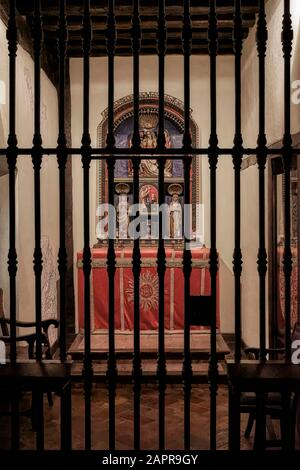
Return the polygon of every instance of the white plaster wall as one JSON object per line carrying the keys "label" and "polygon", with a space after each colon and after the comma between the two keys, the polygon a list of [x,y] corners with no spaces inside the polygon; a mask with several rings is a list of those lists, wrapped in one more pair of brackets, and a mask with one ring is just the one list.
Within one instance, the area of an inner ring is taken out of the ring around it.
{"label": "white plaster wall", "polygon": [[[233,332],[233,289],[232,276],[233,226],[232,203],[233,199],[232,168],[231,158],[225,156],[220,159],[218,167],[218,248],[222,259],[220,264],[221,310],[221,327],[224,332]],[[193,117],[199,127],[200,145],[207,146],[210,132],[209,68],[209,57],[193,56],[191,60],[191,106],[193,110]],[[233,141],[234,103],[233,58],[229,57],[219,57],[218,62],[218,130],[220,146],[231,146]],[[92,145],[97,145],[97,127],[101,119],[101,113],[107,106],[107,62],[105,58],[91,58],[90,122]],[[74,146],[80,146],[82,133],[82,59],[72,59],[70,67],[71,81],[72,127],[72,142]],[[82,250],[83,242],[83,218],[82,167],[80,159],[75,157],[73,161],[73,200],[74,242],[75,258],[77,251]],[[166,61],[166,83],[165,92],[183,101],[183,62],[181,56],[167,56]],[[115,61],[115,100],[132,93],[132,59],[117,57]],[[153,56],[146,56],[140,58],[140,91],[157,91],[158,86],[157,79],[158,75],[157,58]],[[205,243],[209,247],[209,171],[206,156],[202,160],[202,197],[205,207]],[[91,234],[91,244],[95,243],[96,180],[96,163],[92,161],[91,170],[91,190],[90,194],[91,206],[90,220]],[[75,287],[77,284],[76,269],[75,271]]]}
{"label": "white plaster wall", "polygon": [[[259,336],[258,321],[259,297],[257,267],[256,263],[258,247],[258,173],[255,165],[242,172],[242,246],[243,253],[242,300],[243,338],[247,345],[257,345]],[[283,6],[283,0],[269,0],[266,6],[266,10],[269,36],[268,41],[268,47],[266,57],[266,133],[269,146],[282,139],[284,130],[284,74],[282,52],[281,37]],[[256,145],[258,131],[258,68],[257,53],[255,41],[255,28],[253,28],[244,44],[242,80],[242,108],[244,145],[248,147]],[[299,26],[300,4],[299,0],[291,0],[291,6],[294,34],[294,46],[292,60],[292,80],[300,79],[300,67],[299,48]],[[300,116],[300,106],[292,104],[292,133],[299,132]],[[269,222],[266,218],[266,228]],[[268,311],[265,315],[268,319]]]}
{"label": "white plaster wall", "polygon": [[[18,231],[17,244],[18,263],[17,288],[18,315],[21,320],[34,320],[34,279],[32,262],[34,245],[34,212],[33,205],[34,201],[32,161],[30,157],[19,157],[17,165],[16,190],[17,206],[17,227]],[[19,147],[31,147],[33,135],[33,62],[29,54],[18,46],[17,60],[16,113],[17,118],[16,126]],[[45,156],[43,160],[41,176],[42,237],[48,237],[56,255],[58,248],[58,175],[56,158]],[[56,146],[58,128],[57,124],[58,110],[56,89],[42,70],[41,79],[41,127],[44,146]],[[4,23],[0,22],[0,42],[1,58],[0,79],[5,82],[6,96],[8,96],[8,69],[7,46]],[[1,117],[6,143],[8,130],[8,98],[5,105],[0,106]],[[1,265],[6,265],[7,255],[2,250],[1,255]],[[7,300],[8,292],[5,292],[6,312],[9,316]],[[6,270],[1,270],[1,275],[7,279],[8,275]],[[5,284],[6,280],[1,279],[0,282]]]}
{"label": "white plaster wall", "polygon": [[[8,302],[8,296],[7,296],[9,285],[9,280],[7,272],[7,264],[5,261],[5,257],[7,257],[8,249],[8,204],[1,202],[0,205],[0,241],[1,239],[0,252],[1,259],[0,268],[0,285],[3,290],[4,295],[3,299],[4,305],[4,311],[7,312],[9,307]],[[8,174],[0,177],[0,195],[1,201],[6,201],[8,197]]]}

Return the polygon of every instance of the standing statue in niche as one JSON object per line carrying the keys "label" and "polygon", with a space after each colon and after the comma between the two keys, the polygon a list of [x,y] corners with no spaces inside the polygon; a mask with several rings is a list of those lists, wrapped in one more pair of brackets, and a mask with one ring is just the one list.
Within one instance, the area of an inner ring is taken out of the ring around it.
{"label": "standing statue in niche", "polygon": [[120,183],[116,185],[116,192],[118,195],[118,199],[119,199],[117,208],[118,226],[118,235],[120,239],[127,239],[128,237],[129,213],[128,199],[129,185],[125,183]]}
{"label": "standing statue in niche", "polygon": [[[157,132],[158,118],[156,114],[142,114],[140,117],[140,130],[141,148],[155,148],[157,145]],[[140,166],[140,177],[158,177],[159,171],[158,164],[156,160],[150,160],[142,159]],[[164,173],[166,177],[172,177],[172,160],[166,160],[165,165]],[[172,148],[171,139],[168,131],[166,130],[164,131],[165,137],[165,144],[166,148]],[[128,172],[131,177],[132,174],[132,163],[130,159],[129,164]],[[129,148],[131,145],[131,138],[129,142]]]}
{"label": "standing statue in niche", "polygon": [[181,239],[182,237],[182,208],[179,199],[179,195],[176,193],[172,195],[172,199],[169,205],[169,220],[170,238],[173,239]]}
{"label": "standing statue in niche", "polygon": [[128,236],[128,229],[129,221],[128,210],[128,206],[127,195],[122,193],[119,197],[118,212],[119,239],[120,238],[125,240]]}

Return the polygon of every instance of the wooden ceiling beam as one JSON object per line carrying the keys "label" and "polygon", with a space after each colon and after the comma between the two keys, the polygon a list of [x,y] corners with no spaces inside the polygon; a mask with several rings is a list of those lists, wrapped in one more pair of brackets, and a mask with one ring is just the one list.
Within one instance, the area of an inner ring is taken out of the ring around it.
{"label": "wooden ceiling beam", "polygon": [[[183,0],[166,0],[166,15],[182,15],[183,11]],[[143,15],[150,15],[157,14],[157,0],[141,0],[140,5],[140,13]],[[191,0],[191,6],[190,11],[192,15],[197,14],[207,14],[209,9],[209,0],[204,0],[200,2],[197,0]],[[91,0],[91,15],[103,15],[107,13],[107,0]],[[132,11],[132,1],[128,0],[116,0],[115,14],[120,15],[128,15],[128,11]],[[17,0],[17,9],[21,15],[27,15],[33,12],[34,0]],[[58,0],[48,0],[43,2],[42,9],[43,14],[54,15],[58,14]],[[83,4],[82,0],[70,0],[67,4],[67,14],[83,14]],[[233,2],[230,0],[217,0],[217,13],[229,13],[233,11]],[[250,13],[257,9],[258,4],[258,0],[242,0],[242,11],[245,13]]]}
{"label": "wooden ceiling beam", "polygon": [[[45,31],[56,31],[58,27],[58,16],[44,16],[43,21],[43,27]],[[208,29],[208,18],[204,15],[198,15],[193,17],[192,18],[192,28],[197,29]],[[67,18],[69,32],[70,31],[82,30],[82,17],[73,15]],[[218,20],[218,29],[229,28],[233,28],[233,15],[221,15]],[[92,25],[93,29],[102,30],[106,29],[106,16],[94,16],[92,19]],[[128,30],[131,26],[131,17],[116,17],[117,30]],[[155,29],[157,26],[157,18],[150,18],[141,17],[141,24],[142,30],[147,29]],[[177,28],[182,29],[182,17],[167,18],[166,25],[167,29]],[[246,14],[243,19],[243,28],[249,28],[253,26],[255,22],[255,14]]]}
{"label": "wooden ceiling beam", "polygon": [[[158,53],[156,48],[157,30],[158,0],[140,0],[140,5],[142,36],[142,45],[141,54]],[[182,21],[184,0],[166,0],[167,53],[182,54]],[[191,15],[193,39],[193,53],[207,53],[207,39],[209,4],[209,0],[191,0],[191,6],[190,11]],[[133,0],[115,0],[115,9],[117,33],[117,54],[131,55],[131,16]],[[233,0],[217,0],[217,6],[219,37],[219,53],[233,53],[232,31],[233,27],[234,4]],[[93,34],[93,54],[106,55],[105,38],[108,0],[91,0],[91,10]],[[67,0],[67,8],[69,40],[68,44],[70,53],[81,55],[81,40],[83,5],[82,0]],[[58,21],[58,0],[42,0],[43,27],[45,34],[45,46],[52,54],[56,54]],[[258,0],[242,0],[243,22],[243,34],[246,39],[249,29],[254,26],[258,7]],[[17,7],[20,14],[26,16],[28,23],[32,25],[34,0],[17,0]]]}
{"label": "wooden ceiling beam", "polygon": [[[157,34],[155,30],[144,30],[142,34],[142,43],[146,40],[151,40],[155,45]],[[168,30],[167,35],[167,42],[173,39],[181,40],[182,32],[183,31],[175,29],[173,30]],[[93,41],[102,41],[105,46],[105,30],[93,30]],[[205,39],[207,43],[207,29],[201,30],[194,30],[192,42],[198,39]],[[124,40],[131,41],[130,36],[127,31],[121,30],[117,30],[117,43]],[[77,31],[70,31],[68,37],[68,42],[77,41],[81,41],[81,30]],[[227,38],[232,41],[232,29],[228,29],[219,30],[219,39]],[[57,40],[57,33],[53,31],[46,31],[45,34],[45,38],[55,41]],[[244,37],[247,37],[248,31],[247,27],[243,31]]]}
{"label": "wooden ceiling beam", "polygon": [[[167,46],[167,50],[174,49],[176,48],[178,54],[182,54],[182,45],[178,40],[174,39],[169,41]],[[208,49],[208,45],[207,40],[203,39],[198,39],[193,42],[192,49],[203,48]],[[92,49],[96,50],[101,50],[106,56],[106,47],[102,40],[101,42],[97,40],[92,42]],[[156,46],[152,41],[146,41],[143,42],[141,47],[142,51],[149,49],[153,50],[156,55],[157,51]],[[219,40],[219,49],[228,48],[232,50],[232,40],[227,39]],[[117,50],[128,49],[132,52],[130,41],[125,40],[117,44],[116,48]],[[68,50],[77,49],[82,51],[82,47],[80,41],[70,41],[68,44]]]}
{"label": "wooden ceiling beam", "polygon": [[[132,52],[129,48],[125,48],[120,50],[117,48],[115,56],[118,57],[132,57]],[[68,51],[68,57],[73,58],[82,58],[82,50],[73,48],[75,49]],[[192,55],[207,55],[208,51],[207,47],[205,48],[198,47],[193,49]],[[104,51],[96,49],[91,49],[91,57],[106,57],[106,53]],[[232,55],[232,48],[223,48],[219,50],[219,55]],[[156,50],[148,48],[143,51],[143,55],[152,55],[152,56],[156,54]],[[177,48],[168,49],[168,55],[180,55]]]}

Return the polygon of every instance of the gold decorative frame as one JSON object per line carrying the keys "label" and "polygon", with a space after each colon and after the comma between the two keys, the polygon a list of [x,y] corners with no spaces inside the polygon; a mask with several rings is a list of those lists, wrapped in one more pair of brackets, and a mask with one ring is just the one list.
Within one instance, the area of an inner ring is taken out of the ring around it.
{"label": "gold decorative frame", "polygon": [[[184,103],[180,100],[172,96],[166,94],[164,103],[165,111],[165,117],[172,122],[179,131],[183,133],[184,127]],[[196,206],[202,202],[201,193],[201,156],[193,156],[192,170],[193,178],[191,182],[192,186],[192,193],[193,213],[192,222],[194,228],[196,225]],[[114,123],[115,131],[125,121],[133,116],[133,94],[124,97],[118,100],[114,104]],[[158,114],[159,102],[159,97],[157,92],[142,92],[139,97],[140,111],[141,115]],[[97,206],[105,202],[105,160],[98,161],[97,174]],[[108,120],[108,107],[102,113],[102,119],[97,128],[97,138],[98,146],[103,148],[106,144],[106,140]],[[191,116],[190,122],[192,143],[194,147],[199,147],[199,131],[197,125]]]}

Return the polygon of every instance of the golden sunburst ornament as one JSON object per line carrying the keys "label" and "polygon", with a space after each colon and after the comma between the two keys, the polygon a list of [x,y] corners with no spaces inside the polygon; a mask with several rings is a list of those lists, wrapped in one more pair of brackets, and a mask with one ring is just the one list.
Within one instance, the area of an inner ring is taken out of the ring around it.
{"label": "golden sunburst ornament", "polygon": [[[158,306],[158,278],[157,274],[153,274],[148,270],[141,274],[140,279],[140,288],[139,292],[140,300],[140,308],[143,310],[152,310]],[[126,291],[127,298],[129,302],[133,303],[134,297],[134,283],[133,279],[130,279]]]}
{"label": "golden sunburst ornament", "polygon": [[139,117],[139,123],[140,129],[144,129],[149,130],[154,129],[157,127],[158,123],[158,116],[155,114],[145,113],[147,114],[141,114]]}

